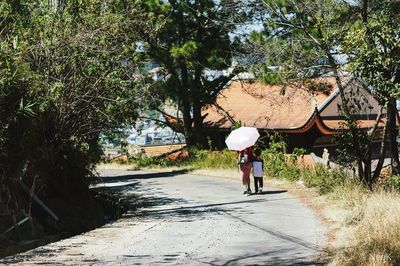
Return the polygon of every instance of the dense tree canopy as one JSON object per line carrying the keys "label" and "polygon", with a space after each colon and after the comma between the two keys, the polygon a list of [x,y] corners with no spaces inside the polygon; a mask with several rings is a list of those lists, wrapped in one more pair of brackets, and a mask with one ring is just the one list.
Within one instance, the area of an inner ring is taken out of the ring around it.
{"label": "dense tree canopy", "polygon": [[[396,5],[390,1],[338,1],[334,0],[314,1],[269,0],[265,2],[265,30],[261,33],[256,33],[251,36],[252,44],[260,49],[262,56],[256,57],[262,59],[261,64],[265,64],[258,73],[266,82],[287,82],[299,80],[307,82],[311,78],[323,75],[331,75],[335,76],[342,100],[341,107],[343,117],[346,121],[345,128],[349,129],[346,134],[341,135],[340,153],[345,164],[357,161],[359,175],[362,181],[371,186],[379,174],[385,152],[386,135],[388,131],[394,162],[394,169],[398,168],[398,156],[397,147],[394,143],[396,132],[395,118],[391,117],[395,114],[395,99],[398,95],[399,91],[394,83],[397,64],[398,53],[395,47],[398,41],[398,37],[394,26],[390,26],[390,21],[396,20]],[[351,75],[360,77],[373,86],[373,93],[381,101],[382,107],[387,108],[388,115],[387,124],[383,133],[383,137],[380,161],[373,176],[370,168],[371,162],[371,141],[376,137],[377,127],[368,132],[359,129],[357,119],[354,115],[357,109],[344,93],[341,77]],[[387,103],[391,100],[391,109]]]}
{"label": "dense tree canopy", "polygon": [[[126,61],[126,37],[123,14],[107,7],[102,1],[75,1],[67,2],[62,11],[49,5],[47,1],[13,1],[1,2],[0,47],[0,106],[1,126],[0,130],[1,160],[1,174],[10,177],[15,176],[22,163],[28,160],[30,172],[40,177],[39,181],[57,191],[68,193],[70,186],[82,183],[82,178],[90,174],[91,167],[98,161],[100,154],[98,139],[101,132],[118,128],[125,123],[133,123],[136,115],[139,87],[132,81],[131,74],[133,70],[132,64]],[[113,1],[114,6],[118,6],[121,2]]]}
{"label": "dense tree canopy", "polygon": [[387,111],[387,130],[393,169],[393,174],[400,174],[400,166],[398,145],[396,138],[399,132],[396,124],[396,120],[400,122],[396,105],[396,100],[400,95],[400,31],[396,25],[400,22],[400,3],[393,1],[379,1],[363,0],[360,5],[361,12],[359,20],[355,22],[349,30],[343,45],[344,51],[349,55],[350,71],[364,80],[373,88],[373,93],[380,103]]}
{"label": "dense tree canopy", "polygon": [[151,99],[149,107],[163,112],[161,105],[166,99],[171,99],[177,105],[182,116],[175,119],[179,125],[172,126],[176,129],[183,128],[189,145],[204,143],[205,138],[203,132],[203,119],[201,115],[202,107],[212,102],[216,95],[235,74],[237,69],[231,73],[222,75],[220,71],[226,70],[231,64],[233,56],[239,46],[239,40],[229,35],[236,30],[237,24],[246,18],[250,9],[245,8],[242,4],[231,1],[216,1],[208,0],[204,1],[172,0],[168,1],[152,0],[145,1],[139,1],[142,9],[146,15],[144,19],[151,21],[152,28],[157,29],[153,34],[149,34],[148,29],[135,25],[131,26],[137,36],[139,34],[141,48],[135,54],[143,60],[150,59],[160,64],[164,77],[154,84],[152,92],[156,97]]}

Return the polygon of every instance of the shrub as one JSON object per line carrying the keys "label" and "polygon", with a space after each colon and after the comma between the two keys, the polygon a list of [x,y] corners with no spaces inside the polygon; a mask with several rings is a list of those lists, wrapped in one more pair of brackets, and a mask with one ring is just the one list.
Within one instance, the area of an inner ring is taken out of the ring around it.
{"label": "shrub", "polygon": [[193,148],[188,148],[187,150],[190,155],[187,159],[179,160],[174,160],[167,157],[150,158],[146,158],[138,159],[136,163],[138,167],[159,167],[182,166],[186,166],[192,168],[215,169],[229,169],[237,167],[236,160],[236,153],[232,151],[227,150],[219,151],[215,151],[201,150]]}
{"label": "shrub", "polygon": [[300,170],[296,164],[296,157],[290,156],[285,156],[286,144],[283,140],[276,136],[274,136],[267,149],[262,152],[261,156],[264,161],[264,169],[267,176],[278,178],[284,178],[293,181],[298,180],[300,176]]}
{"label": "shrub", "polygon": [[339,169],[326,169],[322,164],[318,164],[313,168],[304,168],[301,172],[301,177],[304,183],[308,187],[317,187],[322,194],[326,193],[331,191],[335,187],[343,185],[347,178],[347,174]]}
{"label": "shrub", "polygon": [[388,178],[383,185],[386,190],[391,191],[396,191],[400,192],[400,177],[399,175],[395,175]]}
{"label": "shrub", "polygon": [[136,161],[136,165],[139,167],[168,167],[175,166],[179,163],[177,161],[166,159],[168,158],[150,157],[144,157],[137,160]]}

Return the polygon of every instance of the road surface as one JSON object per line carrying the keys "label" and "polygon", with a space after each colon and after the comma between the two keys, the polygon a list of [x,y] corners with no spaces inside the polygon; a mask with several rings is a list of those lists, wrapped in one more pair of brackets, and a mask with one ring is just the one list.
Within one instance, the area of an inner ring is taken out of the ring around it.
{"label": "road surface", "polygon": [[325,245],[326,228],[318,219],[312,210],[307,207],[297,198],[286,191],[269,188],[261,195],[243,196],[240,180],[191,175],[179,172],[161,173],[148,173],[137,171],[113,170],[103,170],[101,174],[103,183],[97,185],[112,190],[129,199],[132,205],[140,206],[135,210],[130,211],[119,220],[92,231],[60,241],[14,256],[0,260],[0,264],[15,263],[19,265],[33,265],[37,264],[60,265],[287,265],[300,264],[313,265],[318,263]]}

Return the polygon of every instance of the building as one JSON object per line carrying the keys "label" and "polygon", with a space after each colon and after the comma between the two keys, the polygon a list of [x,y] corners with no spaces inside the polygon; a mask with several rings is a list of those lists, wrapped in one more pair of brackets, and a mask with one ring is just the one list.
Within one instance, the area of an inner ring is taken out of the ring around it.
{"label": "building", "polygon": [[[234,80],[223,89],[217,97],[215,104],[203,107],[204,125],[213,141],[214,146],[221,148],[225,147],[224,141],[234,123],[258,128],[262,136],[266,136],[272,133],[280,133],[287,142],[289,152],[296,147],[319,153],[326,147],[334,146],[333,136],[342,130],[343,118],[340,114],[340,108],[341,98],[334,77],[326,77],[284,85],[266,85],[254,80]],[[342,80],[345,92],[352,104],[352,112],[359,120],[359,126],[366,129],[373,126],[380,109],[378,102],[372,97],[367,86],[361,81],[355,78],[346,78]]]}

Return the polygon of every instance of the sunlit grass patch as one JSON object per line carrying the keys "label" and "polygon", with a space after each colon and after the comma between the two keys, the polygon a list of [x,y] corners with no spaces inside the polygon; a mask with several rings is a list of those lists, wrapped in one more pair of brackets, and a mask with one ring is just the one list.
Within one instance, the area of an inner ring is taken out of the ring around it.
{"label": "sunlit grass patch", "polygon": [[[400,265],[400,194],[393,192],[378,191],[373,193],[366,193],[360,194],[357,192],[347,196],[346,205],[351,208],[342,222],[344,227],[340,233],[341,236],[336,243],[339,249],[332,263],[340,265]],[[347,237],[343,237],[344,233],[347,233]]]}
{"label": "sunlit grass patch", "polygon": [[237,167],[236,156],[236,152],[227,150],[219,151],[202,151],[198,150],[193,153],[195,157],[191,164],[194,168],[201,169],[236,169]]}

